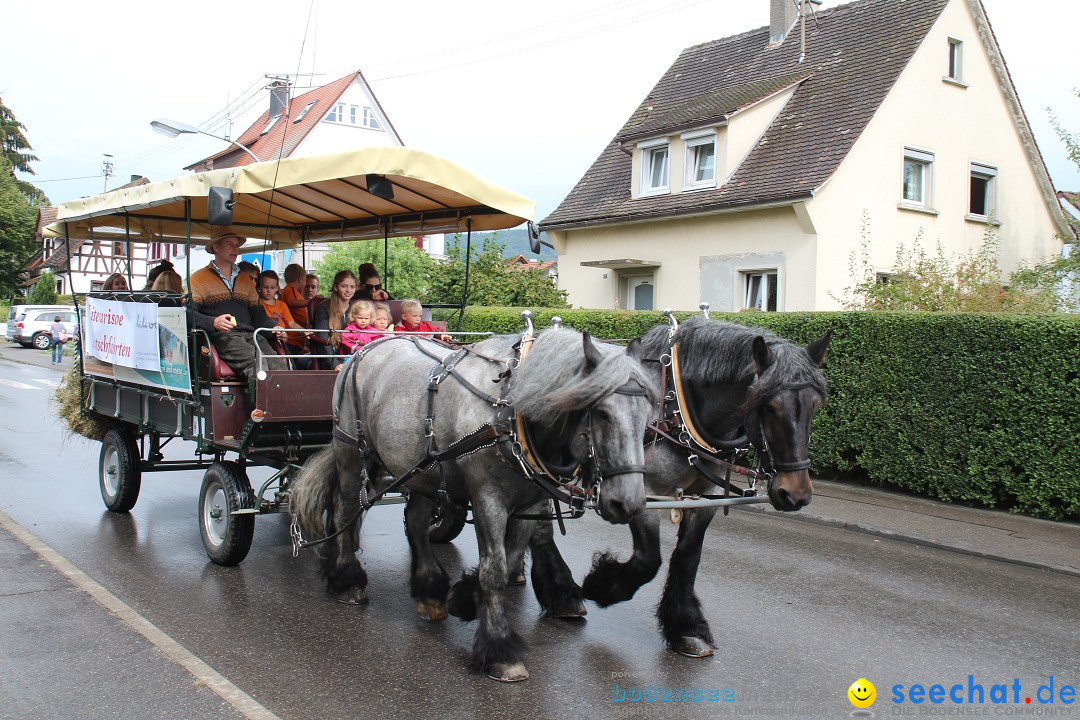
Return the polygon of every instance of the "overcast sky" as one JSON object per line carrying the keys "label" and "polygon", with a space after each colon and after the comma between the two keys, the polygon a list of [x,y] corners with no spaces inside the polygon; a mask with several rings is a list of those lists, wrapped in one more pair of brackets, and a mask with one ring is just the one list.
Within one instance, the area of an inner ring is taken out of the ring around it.
{"label": "overcast sky", "polygon": [[[0,49],[0,96],[22,123],[38,157],[35,181],[55,203],[103,191],[102,163],[105,152],[113,155],[112,189],[137,173],[158,181],[183,173],[182,167],[224,147],[216,140],[183,136],[172,141],[151,131],[149,122],[156,117],[170,117],[221,133],[225,109],[231,106],[235,137],[268,107],[265,74],[300,75],[298,86],[320,85],[360,68],[407,145],[445,156],[476,173],[537,200],[539,219],[555,208],[683,48],[767,25],[769,0],[550,0],[539,2],[476,0],[456,3],[400,1],[382,3],[343,0],[189,1],[170,4],[130,0],[90,1],[5,2],[5,34]],[[1073,133],[1080,132],[1076,0],[982,0],[1056,188],[1080,191],[1080,175],[1049,124],[1048,107]]]}

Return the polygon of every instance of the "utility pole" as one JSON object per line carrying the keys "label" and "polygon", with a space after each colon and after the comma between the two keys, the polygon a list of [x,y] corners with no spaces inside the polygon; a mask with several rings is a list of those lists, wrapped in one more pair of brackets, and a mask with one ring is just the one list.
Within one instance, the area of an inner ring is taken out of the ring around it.
{"label": "utility pole", "polygon": [[104,152],[104,157],[102,165],[102,173],[104,176],[104,191],[107,191],[108,180],[113,174],[114,167],[111,159],[113,155]]}

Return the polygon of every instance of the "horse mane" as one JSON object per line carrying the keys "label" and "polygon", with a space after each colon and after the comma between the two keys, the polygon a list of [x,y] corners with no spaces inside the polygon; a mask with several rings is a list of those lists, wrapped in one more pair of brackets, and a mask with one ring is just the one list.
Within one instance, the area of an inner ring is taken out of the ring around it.
{"label": "horse mane", "polygon": [[[745,404],[747,409],[757,406],[789,384],[807,383],[825,398],[826,386],[824,375],[803,347],[760,327],[751,327],[693,316],[679,325],[676,337],[679,347],[681,373],[684,379],[693,382],[719,384],[754,382]],[[643,358],[659,358],[668,351],[667,341],[669,330],[667,324],[653,327],[642,339]],[[756,366],[752,350],[754,338],[763,336],[773,360],[764,373],[755,380]]]}
{"label": "horse mane", "polygon": [[521,414],[532,422],[553,423],[562,415],[589,407],[631,380],[637,381],[646,391],[651,402],[656,402],[657,391],[639,362],[627,354],[624,347],[592,340],[602,359],[590,373],[584,373],[584,359],[582,333],[567,329],[548,329],[538,335],[525,360],[512,376],[509,400]]}

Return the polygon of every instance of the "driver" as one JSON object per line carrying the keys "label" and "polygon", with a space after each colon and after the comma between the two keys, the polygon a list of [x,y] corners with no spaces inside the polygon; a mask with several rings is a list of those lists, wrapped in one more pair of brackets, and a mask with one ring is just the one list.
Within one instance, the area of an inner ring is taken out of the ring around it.
{"label": "driver", "polygon": [[[215,257],[209,265],[193,273],[190,278],[190,289],[195,312],[195,325],[208,333],[220,357],[250,382],[255,375],[256,355],[254,329],[259,328],[272,328],[275,324],[265,315],[254,283],[248,274],[242,272],[236,262],[239,248],[246,240],[231,227],[215,228],[205,250]],[[260,334],[256,339],[263,353],[273,358],[266,363],[270,369],[286,369],[288,364],[278,359],[267,338]]]}

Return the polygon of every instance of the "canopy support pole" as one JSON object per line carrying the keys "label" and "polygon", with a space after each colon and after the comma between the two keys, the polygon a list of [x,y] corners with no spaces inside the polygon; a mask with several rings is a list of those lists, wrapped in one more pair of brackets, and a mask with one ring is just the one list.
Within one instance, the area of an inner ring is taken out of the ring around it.
{"label": "canopy support pole", "polygon": [[132,274],[132,263],[130,233],[130,217],[129,213],[125,212],[125,253],[127,264],[127,272],[128,290],[133,292],[134,288]]}
{"label": "canopy support pole", "polygon": [[78,318],[79,309],[77,297],[73,286],[72,259],[70,248],[69,226],[65,221],[64,230],[65,249],[67,254],[67,271],[68,287],[72,298],[72,302],[76,309],[76,314]]}
{"label": "canopy support pole", "polygon": [[471,237],[472,221],[471,216],[466,219],[467,239],[465,263],[465,274],[463,286],[463,292],[459,310],[459,315],[456,330],[460,331],[463,323],[465,308],[467,302],[469,289],[469,281],[471,258]]}
{"label": "canopy support pole", "polygon": [[384,289],[389,288],[390,275],[388,263],[388,251],[389,229],[389,222],[383,222],[384,234],[384,260],[382,268]]}

